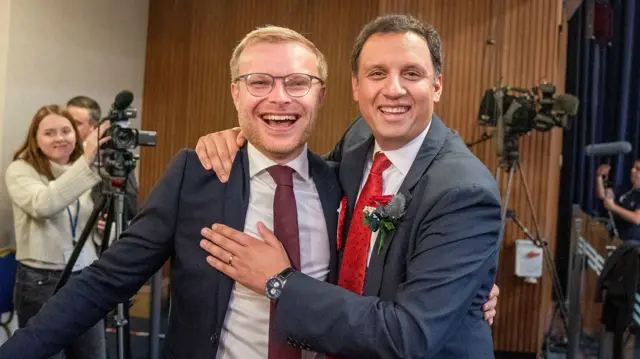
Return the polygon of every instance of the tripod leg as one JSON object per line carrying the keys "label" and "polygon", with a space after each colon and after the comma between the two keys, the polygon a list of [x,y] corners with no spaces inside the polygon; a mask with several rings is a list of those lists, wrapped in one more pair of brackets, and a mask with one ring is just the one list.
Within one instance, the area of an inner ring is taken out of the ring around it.
{"label": "tripod leg", "polygon": [[565,303],[566,305],[565,299],[562,293],[562,289],[560,285],[560,281],[553,261],[546,245],[542,245],[543,253],[543,257],[550,272],[551,272],[553,289],[556,293],[557,301],[560,311],[562,321],[564,326],[565,332],[568,332],[568,313]]}
{"label": "tripod leg", "polygon": [[151,287],[150,310],[149,353],[149,359],[158,359],[161,357],[160,346],[160,341],[161,311],[162,289],[162,269],[161,269],[153,275]]}
{"label": "tripod leg", "polygon": [[103,239],[101,243],[100,256],[108,249],[109,245],[109,241],[111,237],[111,229],[114,222],[114,204],[111,200],[108,208],[107,217],[105,224],[105,229],[103,233]]}
{"label": "tripod leg", "polygon": [[541,232],[535,211],[531,195],[524,171],[520,161],[518,159],[512,168],[513,170],[516,166],[519,168],[522,182],[524,187],[529,208],[533,217],[536,234],[536,244],[543,249],[543,259],[551,274],[552,284],[553,291],[556,293],[557,301],[557,305],[560,312],[560,316],[566,334],[569,330],[568,321],[568,312],[565,305],[565,301],[557,272],[552,258],[547,247],[540,239],[540,234]]}
{"label": "tripod leg", "polygon": [[516,163],[519,169],[526,195],[528,205],[533,218],[536,234],[536,238],[544,253],[543,257],[547,266],[550,270],[552,277],[552,285],[556,293],[558,303],[562,321],[564,326],[565,332],[568,332],[569,327],[568,324],[568,312],[565,306],[564,296],[562,294],[562,290],[557,272],[551,256],[546,245],[540,240],[540,235],[541,231],[537,217],[528,183],[521,162],[517,161]]}
{"label": "tripod leg", "polygon": [[[128,319],[128,302],[126,305],[121,303],[117,305],[117,312],[115,317],[117,328],[117,339],[118,343],[117,354],[117,359],[129,359],[131,355],[130,344],[130,323]],[[119,238],[123,228],[124,222],[124,195],[121,191],[115,194],[115,202],[114,206],[115,210],[115,218],[116,222],[115,231],[116,238]]]}
{"label": "tripod leg", "polygon": [[558,307],[554,305],[554,308],[550,322],[545,333],[543,342],[544,344],[544,351],[541,356],[545,359],[547,359],[550,351],[551,340],[550,339],[553,332],[553,328],[557,315],[558,311]]}
{"label": "tripod leg", "polygon": [[107,204],[107,198],[103,197],[97,206],[95,206],[93,211],[90,216],[76,245],[55,288],[53,294],[57,293],[60,289],[68,280],[72,272],[79,255],[95,226],[99,215]]}
{"label": "tripod leg", "polygon": [[552,284],[556,294],[559,305],[559,308],[565,331],[568,331],[567,315],[568,313],[565,304],[564,298],[562,294],[562,290],[555,266],[547,247],[540,239],[540,235],[541,231],[537,217],[530,190],[523,167],[519,159],[515,164],[520,171],[522,182],[525,192],[528,206],[533,218],[536,235],[536,240],[540,243],[536,243],[543,249],[543,257],[551,272],[552,278]]}
{"label": "tripod leg", "polygon": [[519,168],[522,179],[522,181],[530,211],[533,217],[535,230],[537,234],[541,233],[536,213],[534,208],[531,194],[522,165],[520,161],[518,160],[515,165]]}
{"label": "tripod leg", "polygon": [[499,246],[501,246],[504,234],[506,223],[506,216],[508,208],[512,186],[513,177],[515,166],[512,166],[509,172],[507,188],[504,201],[502,205],[501,221],[501,225],[498,240]]}

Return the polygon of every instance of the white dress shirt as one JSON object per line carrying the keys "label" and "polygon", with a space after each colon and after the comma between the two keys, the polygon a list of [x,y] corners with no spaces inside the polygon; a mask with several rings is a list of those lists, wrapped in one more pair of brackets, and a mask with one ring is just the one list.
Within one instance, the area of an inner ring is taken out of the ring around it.
{"label": "white dress shirt", "polygon": [[[420,149],[431,125],[431,120],[426,128],[418,136],[402,147],[398,149],[390,151],[382,151],[376,140],[373,151],[368,154],[363,176],[358,195],[358,199],[366,182],[373,163],[373,155],[378,152],[383,152],[392,164],[383,173],[383,186],[382,195],[394,195],[398,192]],[[375,246],[378,233],[378,231],[372,233],[371,237],[368,257],[367,262],[368,267],[371,255]]]}
{"label": "white dress shirt", "polygon": [[[270,309],[270,300],[263,294],[258,294],[235,282],[230,299],[229,305],[221,333],[221,339],[216,358],[229,359],[268,359],[268,340]],[[327,278],[329,271],[330,254],[329,239],[319,195],[314,182],[310,176],[306,145],[301,154],[286,165],[295,170],[293,177],[293,185],[298,217],[300,248],[301,271],[314,278],[323,281]],[[257,230],[257,222],[261,221],[269,228],[273,230],[273,206],[276,184],[266,169],[277,164],[259,152],[253,145],[248,144],[248,152],[250,175],[250,193],[249,204],[243,232],[261,240]],[[316,358],[316,354],[311,352],[303,352],[302,359]]]}

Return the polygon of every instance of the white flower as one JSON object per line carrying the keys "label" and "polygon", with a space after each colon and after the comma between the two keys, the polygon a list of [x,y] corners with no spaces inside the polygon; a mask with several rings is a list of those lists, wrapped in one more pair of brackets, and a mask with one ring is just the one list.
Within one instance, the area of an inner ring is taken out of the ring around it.
{"label": "white flower", "polygon": [[363,210],[363,214],[364,212],[365,216],[369,216],[375,212],[376,210],[376,208],[371,206],[365,206]]}

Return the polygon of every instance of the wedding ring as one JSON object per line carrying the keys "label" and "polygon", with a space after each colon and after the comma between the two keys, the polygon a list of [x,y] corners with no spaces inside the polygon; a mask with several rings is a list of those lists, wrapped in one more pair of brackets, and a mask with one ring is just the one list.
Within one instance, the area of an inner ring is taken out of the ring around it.
{"label": "wedding ring", "polygon": [[228,265],[232,266],[233,255],[230,255],[228,263]]}

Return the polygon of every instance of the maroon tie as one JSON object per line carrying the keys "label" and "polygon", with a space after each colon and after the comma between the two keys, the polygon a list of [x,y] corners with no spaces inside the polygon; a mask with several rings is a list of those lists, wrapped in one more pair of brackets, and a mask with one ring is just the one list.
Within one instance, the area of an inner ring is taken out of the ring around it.
{"label": "maroon tie", "polygon": [[[293,188],[293,169],[286,166],[276,165],[266,169],[274,180],[276,185],[273,208],[274,224],[274,234],[282,243],[288,255],[293,268],[300,272],[300,260],[299,233],[296,203]],[[290,345],[276,334],[275,329],[276,304],[271,302],[270,314],[269,337],[269,359],[301,359],[301,350]]]}

